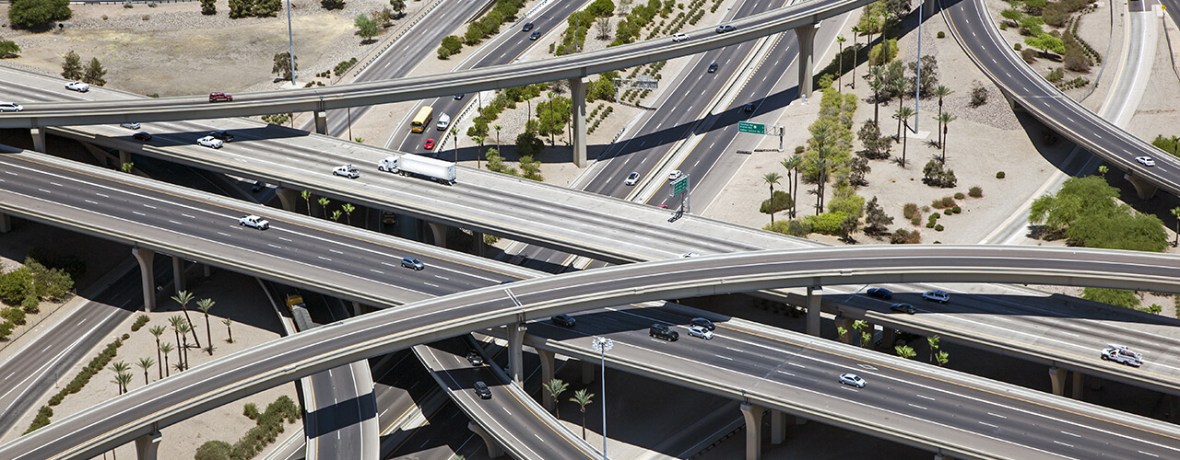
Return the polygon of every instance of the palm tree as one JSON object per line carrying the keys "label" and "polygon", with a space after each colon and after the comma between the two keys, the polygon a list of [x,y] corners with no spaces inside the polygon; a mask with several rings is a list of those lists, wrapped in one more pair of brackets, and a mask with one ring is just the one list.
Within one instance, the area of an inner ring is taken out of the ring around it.
{"label": "palm tree", "polygon": [[335,222],[338,222],[343,213],[341,210],[333,210],[330,216],[330,219]]}
{"label": "palm tree", "polygon": [[476,136],[472,136],[471,139],[474,142],[478,144],[477,152],[476,156],[477,162],[477,169],[481,169],[480,164],[480,158],[482,154],[482,151],[485,138],[481,134]]}
{"label": "palm tree", "polygon": [[800,172],[799,167],[803,164],[803,159],[801,155],[796,154],[789,158],[783,160],[779,163],[788,170],[788,173],[792,175],[790,182],[791,207],[789,213],[789,218],[795,218],[797,206],[798,182]]}
{"label": "palm tree", "polygon": [[881,92],[886,88],[885,79],[885,70],[883,66],[878,65],[870,67],[869,72],[865,78],[869,81],[870,88],[873,93],[874,105],[874,122],[880,129],[879,120],[879,108],[881,97]]}
{"label": "palm tree", "polygon": [[559,379],[554,378],[547,382],[544,387],[547,392],[552,396],[555,402],[555,417],[560,419],[559,402],[559,398],[561,394],[568,390],[568,384]]}
{"label": "palm tree", "polygon": [[854,43],[853,47],[854,51],[853,55],[851,88],[855,91],[856,85],[856,69],[858,65],[859,52],[860,46],[858,42],[858,36],[861,31],[857,26],[853,26],[851,30],[854,39]]}
{"label": "palm tree", "polygon": [[[160,337],[166,332],[167,328],[161,325],[156,325],[148,329],[149,331],[155,338],[157,349],[157,363],[161,363],[161,344]],[[163,369],[161,365],[158,365],[158,378],[163,378]]]}
{"label": "palm tree", "polygon": [[119,391],[119,395],[123,394],[127,392],[127,385],[131,382],[133,377],[131,373],[125,372],[121,372],[116,374],[115,378],[112,382],[117,384]]}
{"label": "palm tree", "polygon": [[207,339],[208,346],[207,350],[211,357],[212,356],[214,347],[213,348],[211,337],[211,330],[208,312],[215,305],[215,301],[206,297],[197,302],[198,309],[199,309],[203,312],[206,325]]}
{"label": "palm tree", "polygon": [[228,339],[227,340],[228,343],[233,343],[232,332],[232,327],[231,329],[232,321],[230,318],[225,318],[221,321],[227,328]]}
{"label": "palm tree", "polygon": [[771,224],[774,225],[774,210],[773,206],[774,190],[774,186],[778,184],[781,178],[780,174],[776,172],[768,172],[763,177],[764,182],[768,184],[770,189],[770,200],[772,205],[770,214]]}
{"label": "palm tree", "polygon": [[[188,314],[187,305],[194,297],[192,293],[188,291],[180,291],[170,298],[180,304],[186,320],[191,330],[191,319]],[[200,347],[199,339],[195,336],[195,330],[193,330],[194,336],[193,334],[194,342]]]}
{"label": "palm tree", "polygon": [[[822,213],[824,202],[824,194],[827,177],[826,175],[830,166],[829,161],[823,153],[812,158],[812,165],[818,173],[818,176],[816,192],[817,198],[815,209],[816,216]],[[821,150],[828,150],[824,146]]]}
{"label": "palm tree", "polygon": [[941,123],[943,111],[943,101],[945,97],[953,93],[953,92],[949,87],[940,84],[933,91],[934,95],[938,97],[938,106],[939,106],[937,119],[939,120],[939,145],[942,141],[941,136]]}
{"label": "palm tree", "polygon": [[499,151],[500,147],[500,139],[499,135],[502,128],[500,125],[494,125],[493,127],[496,132],[496,139],[497,151]]}
{"label": "palm tree", "polygon": [[311,215],[310,199],[312,194],[309,190],[303,190],[300,195],[305,201],[307,205],[307,211],[309,218]]}
{"label": "palm tree", "polygon": [[948,127],[950,122],[956,119],[952,114],[946,113],[947,117],[942,123],[942,142],[942,152],[940,160],[941,163],[945,164],[945,155],[947,139]]}
{"label": "palm tree", "polygon": [[122,381],[119,377],[127,372],[131,367],[123,361],[115,362],[108,368],[116,374],[116,381],[112,381],[118,385],[119,394],[124,394],[127,382]]}
{"label": "palm tree", "polygon": [[457,145],[458,137],[458,131],[456,127],[452,127],[450,133],[453,139],[453,143],[454,151],[455,162],[457,163],[458,159],[458,149]]}
{"label": "palm tree", "polygon": [[149,357],[143,357],[145,358],[140,358],[137,364],[143,371],[145,379],[145,385],[149,384],[149,377],[148,372],[151,367],[157,364],[155,360]]}
{"label": "palm tree", "polygon": [[1109,172],[1109,167],[1106,165],[1101,165],[1098,167],[1098,171],[1099,175],[1104,176]]}
{"label": "palm tree", "polygon": [[328,207],[331,202],[328,198],[324,197],[320,197],[317,201],[324,213],[324,217],[327,218],[328,216]]}
{"label": "palm tree", "polygon": [[944,126],[957,118],[948,112],[949,113],[940,113],[938,117],[939,131],[939,146],[941,147],[945,140],[943,137],[943,130]]}
{"label": "palm tree", "polygon": [[355,211],[355,206],[350,203],[344,203],[341,207],[341,211],[343,211],[346,217],[346,222],[351,226],[351,213]]}
{"label": "palm tree", "polygon": [[163,343],[160,348],[160,350],[163,354],[163,365],[165,372],[165,376],[170,376],[170,368],[168,362],[168,354],[172,352],[174,348],[171,343]]}
{"label": "palm tree", "polygon": [[188,370],[189,366],[188,356],[187,333],[191,331],[195,333],[192,328],[190,323],[184,322],[179,323],[179,330],[182,340],[182,346],[179,350],[182,357],[183,368]]}
{"label": "palm tree", "polygon": [[899,103],[899,107],[895,115],[899,122],[898,131],[899,141],[903,142],[902,159],[902,166],[904,167],[906,163],[906,148],[908,144],[908,136],[901,138],[901,129],[903,124],[908,133],[908,118],[914,116],[915,112],[913,108],[908,105],[904,105]]}
{"label": "palm tree", "polygon": [[837,88],[838,92],[841,92],[842,86],[842,80],[843,70],[842,70],[844,58],[843,49],[846,38],[842,35],[837,35],[836,40],[839,46],[838,79],[838,86]]}
{"label": "palm tree", "polygon": [[927,337],[928,344],[930,351],[930,356],[929,360],[932,364],[934,362],[934,358],[939,348],[939,336],[936,335]]}
{"label": "palm tree", "polygon": [[881,28],[881,24],[880,17],[876,15],[872,15],[866,19],[866,25],[868,30],[864,31],[867,33],[868,37],[867,45],[871,47],[873,40],[873,33],[877,32]]}
{"label": "palm tree", "polygon": [[589,393],[586,389],[580,389],[575,392],[573,397],[569,401],[577,403],[579,405],[582,416],[582,436],[585,441],[586,435],[586,406],[590,404],[594,395],[593,393]]}
{"label": "palm tree", "polygon": [[1180,207],[1171,208],[1170,212],[1177,220],[1176,234],[1176,238],[1173,244],[1174,247],[1180,244]]}
{"label": "palm tree", "polygon": [[169,318],[169,322],[174,332],[176,339],[176,347],[178,355],[178,366],[183,366],[183,357],[180,350],[182,350],[181,333],[182,325],[184,325],[184,318],[179,316],[175,315]]}

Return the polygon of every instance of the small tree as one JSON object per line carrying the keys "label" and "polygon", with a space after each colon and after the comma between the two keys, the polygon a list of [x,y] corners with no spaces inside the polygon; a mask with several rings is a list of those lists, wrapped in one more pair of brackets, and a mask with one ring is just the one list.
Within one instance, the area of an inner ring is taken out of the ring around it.
{"label": "small tree", "polygon": [[19,56],[21,50],[20,46],[11,40],[4,39],[0,39],[0,59],[14,58]]}
{"label": "small tree", "polygon": [[61,76],[66,79],[72,81],[82,79],[83,75],[80,57],[75,51],[70,50],[64,57]]}
{"label": "small tree", "polygon": [[887,214],[879,204],[876,195],[866,204],[865,213],[865,225],[864,230],[866,234],[877,235],[881,234],[887,231],[887,227],[893,223],[893,218]]}
{"label": "small tree", "polygon": [[166,327],[160,325],[156,325],[149,328],[149,332],[154,336],[157,349],[157,356],[158,378],[163,378],[164,374],[162,365],[163,361],[160,337],[167,331]]}
{"label": "small tree", "polygon": [[367,44],[372,42],[374,37],[378,35],[380,29],[380,25],[367,15],[361,14],[356,17],[354,23],[357,30],[356,34],[362,38],[362,44]]}
{"label": "small tree", "polygon": [[328,218],[328,207],[331,203],[330,199],[324,197],[320,197],[317,201],[324,213],[324,218]]}
{"label": "small tree", "polygon": [[321,0],[321,4],[324,9],[331,10],[337,10],[345,8],[345,0]]}
{"label": "small tree", "polygon": [[341,209],[344,213],[346,217],[346,222],[351,226],[351,213],[356,210],[355,206],[350,203],[344,203],[341,207]]}
{"label": "small tree", "polygon": [[554,401],[555,411],[555,417],[560,418],[559,402],[559,398],[561,394],[568,390],[569,385],[561,380],[554,378],[547,382],[544,386],[545,390],[550,394]]}
{"label": "small tree", "polygon": [[[763,177],[764,182],[769,185],[770,193],[770,199],[774,199],[774,186],[779,184],[782,176],[776,172],[769,172],[771,173],[766,173]],[[774,222],[774,213],[777,210],[770,209],[768,214],[770,215],[771,224],[775,223]]]}
{"label": "small tree", "polygon": [[9,21],[14,28],[21,29],[31,29],[38,30],[48,28],[53,22],[69,19],[72,15],[69,5],[69,0],[11,0],[8,12]]}
{"label": "small tree", "polygon": [[[288,50],[283,52],[276,53],[273,58],[272,73],[277,74],[281,80],[290,80],[292,77],[291,55]],[[294,70],[298,70],[298,57],[295,55],[294,62]]]}
{"label": "small tree", "polygon": [[309,190],[302,190],[300,195],[305,201],[307,205],[307,212],[309,217],[311,216],[311,212],[310,199],[312,195]]}
{"label": "small tree", "polygon": [[168,356],[174,349],[173,344],[165,342],[160,346],[160,350],[162,354],[163,359],[164,377],[170,376],[170,370]]}
{"label": "small tree", "polygon": [[129,383],[130,379],[123,379],[122,376],[131,368],[125,361],[117,361],[110,365],[109,369],[117,375],[113,383],[117,383],[119,394],[123,394],[127,391],[126,386]]}
{"label": "small tree", "polygon": [[443,38],[437,52],[438,58],[444,60],[461,51],[463,45],[462,41],[459,37],[452,35]]}
{"label": "small tree", "polygon": [[406,6],[405,0],[390,0],[390,4],[392,9],[396,14],[396,18],[401,18],[404,14]]}
{"label": "small tree", "polygon": [[907,359],[913,359],[916,357],[916,353],[914,349],[907,345],[900,345],[895,347],[895,351],[898,356]]}
{"label": "small tree", "polygon": [[143,357],[145,358],[140,358],[136,364],[142,369],[145,380],[145,385],[150,383],[148,371],[157,363],[153,358],[149,357]]}
{"label": "small tree", "polygon": [[212,357],[214,348],[211,339],[211,329],[209,321],[209,310],[215,305],[215,301],[208,298],[198,300],[197,305],[198,309],[203,312],[206,325],[207,341],[208,344],[207,351]]}
{"label": "small tree", "polygon": [[[182,308],[184,315],[185,321],[191,329],[191,319],[188,314],[187,305],[194,297],[192,293],[188,291],[180,291],[175,295],[170,298],[177,302]],[[196,335],[194,329],[193,334],[194,341],[199,348],[200,346],[199,340]]]}
{"label": "small tree", "polygon": [[201,13],[204,15],[216,15],[216,4],[215,0],[200,0],[201,8]]}
{"label": "small tree", "polygon": [[1175,247],[1180,245],[1180,207],[1171,208],[1170,212],[1176,219],[1176,238],[1172,245]]}
{"label": "small tree", "polygon": [[97,86],[102,86],[106,84],[105,76],[107,72],[97,58],[92,58],[83,71],[82,81]]}
{"label": "small tree", "polygon": [[232,320],[229,318],[223,318],[222,323],[226,326],[228,338],[227,339],[227,343],[233,343],[232,330]]}

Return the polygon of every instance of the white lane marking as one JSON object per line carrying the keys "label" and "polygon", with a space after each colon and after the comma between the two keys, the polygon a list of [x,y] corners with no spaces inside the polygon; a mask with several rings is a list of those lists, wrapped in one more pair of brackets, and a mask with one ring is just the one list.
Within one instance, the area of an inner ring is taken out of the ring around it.
{"label": "white lane marking", "polygon": [[806,368],[806,366],[804,365],[792,362],[789,362],[786,364],[801,368]]}
{"label": "white lane marking", "polygon": [[17,176],[19,175],[11,171],[5,171],[5,173],[13,176]]}
{"label": "white lane marking", "polygon": [[1082,437],[1081,435],[1072,433],[1071,432],[1061,431],[1059,431],[1063,434],[1079,438]]}
{"label": "white lane marking", "polygon": [[384,274],[385,273],[381,271],[376,269],[370,269],[370,271],[376,273],[380,274]]}
{"label": "white lane marking", "polygon": [[788,372],[782,370],[778,370],[775,372],[782,374],[790,376],[796,376],[796,374]]}
{"label": "white lane marking", "polygon": [[227,233],[223,232],[218,232],[216,233],[222,236],[228,237],[232,236],[231,235]]}
{"label": "white lane marking", "polygon": [[197,218],[193,215],[191,215],[183,213],[181,215],[184,217],[192,219],[193,219]]}
{"label": "white lane marking", "polygon": [[51,194],[52,193],[50,190],[41,188],[37,188],[39,189],[37,190],[47,194]]}
{"label": "white lane marking", "polygon": [[927,408],[922,406],[916,405],[911,403],[907,403],[908,406],[916,408],[920,410],[927,410]]}
{"label": "white lane marking", "polygon": [[63,185],[59,183],[50,181],[50,184],[59,187],[63,187]]}
{"label": "white lane marking", "polygon": [[140,216],[146,216],[146,214],[138,211],[133,211],[133,214]]}
{"label": "white lane marking", "polygon": [[273,244],[274,243],[268,243],[268,246],[277,249],[281,249],[281,246]]}
{"label": "white lane marking", "polygon": [[441,279],[449,282],[450,278],[441,276],[439,275],[434,275],[435,278]]}
{"label": "white lane marking", "polygon": [[924,399],[930,400],[934,402],[935,398],[928,396],[920,394],[915,394],[914,396]]}
{"label": "white lane marking", "polygon": [[153,206],[145,203],[143,206],[152,209],[159,209],[155,206]]}
{"label": "white lane marking", "polygon": [[397,267],[397,265],[392,264],[384,262],[381,262],[382,265],[385,265],[391,267]]}
{"label": "white lane marking", "polygon": [[728,350],[739,353],[743,352],[743,350],[731,347],[726,346],[725,348]]}
{"label": "white lane marking", "polygon": [[1142,451],[1137,451],[1138,453],[1149,456],[1158,458],[1160,456],[1155,454]]}
{"label": "white lane marking", "polygon": [[175,225],[183,225],[183,224],[177,221],[169,219],[168,222],[169,222]]}
{"label": "white lane marking", "polygon": [[110,196],[102,193],[94,193],[97,195],[106,198],[110,198]]}
{"label": "white lane marking", "polygon": [[318,258],[322,260],[331,261],[332,259],[322,256],[317,256]]}
{"label": "white lane marking", "polygon": [[439,288],[440,286],[435,284],[429,283],[423,283],[425,284],[432,287]]}
{"label": "white lane marking", "polygon": [[95,201],[91,201],[93,200],[85,199],[87,200],[83,200],[87,203],[96,205],[99,204]]}
{"label": "white lane marking", "polygon": [[288,242],[293,242],[293,240],[292,239],[280,236],[278,239]]}
{"label": "white lane marking", "polygon": [[733,358],[725,356],[714,354],[716,357],[728,360],[733,361]]}
{"label": "white lane marking", "polygon": [[998,429],[999,427],[996,425],[990,423],[982,422],[984,421],[979,421],[978,423],[983,425]]}
{"label": "white lane marking", "polygon": [[1055,440],[1054,439],[1054,443],[1068,447],[1074,447],[1073,445]]}
{"label": "white lane marking", "polygon": [[343,252],[335,249],[329,249],[330,252],[342,255],[344,254]]}

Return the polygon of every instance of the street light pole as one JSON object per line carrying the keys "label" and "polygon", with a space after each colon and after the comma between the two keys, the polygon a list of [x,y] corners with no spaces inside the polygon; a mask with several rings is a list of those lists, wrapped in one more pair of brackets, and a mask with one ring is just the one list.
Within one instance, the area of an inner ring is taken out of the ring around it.
{"label": "street light pole", "polygon": [[918,54],[915,71],[916,76],[915,81],[915,124],[913,132],[917,134],[920,121],[920,109],[921,69],[921,47],[923,15],[923,5],[926,0],[919,0],[919,8],[917,50]]}
{"label": "street light pole", "polygon": [[592,342],[592,348],[596,351],[600,351],[601,363],[601,373],[602,409],[602,436],[603,440],[602,455],[603,460],[607,459],[606,405],[605,390],[605,353],[613,347],[613,342],[610,338],[595,337]]}
{"label": "street light pole", "polygon": [[289,61],[291,73],[291,82],[294,88],[296,84],[295,75],[295,57],[293,51],[293,38],[291,12],[292,11],[291,4],[291,0],[287,0],[289,44]]}

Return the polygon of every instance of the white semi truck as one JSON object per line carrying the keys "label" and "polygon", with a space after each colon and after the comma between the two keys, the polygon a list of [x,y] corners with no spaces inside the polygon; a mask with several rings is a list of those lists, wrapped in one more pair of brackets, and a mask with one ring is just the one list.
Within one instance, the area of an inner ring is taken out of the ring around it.
{"label": "white semi truck", "polygon": [[388,172],[398,173],[405,175],[409,174],[429,178],[452,186],[456,180],[456,168],[453,163],[412,154],[403,155],[386,157],[378,162],[378,170]]}

